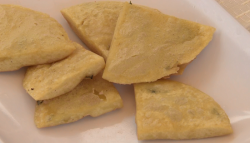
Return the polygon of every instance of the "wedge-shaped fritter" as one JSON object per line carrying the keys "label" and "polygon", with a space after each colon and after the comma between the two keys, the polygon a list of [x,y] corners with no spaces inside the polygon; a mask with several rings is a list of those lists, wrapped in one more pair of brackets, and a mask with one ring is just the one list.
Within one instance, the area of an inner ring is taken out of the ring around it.
{"label": "wedge-shaped fritter", "polygon": [[48,15],[43,13],[34,11],[20,6],[10,5],[0,5],[0,68],[0,72],[5,71],[10,71],[17,70],[22,67],[26,66],[50,63],[60,60],[66,57],[72,53],[75,49],[74,45],[69,39],[67,34],[63,28],[56,20],[52,18]]}
{"label": "wedge-shaped fritter", "polygon": [[100,74],[91,79],[84,79],[78,86],[68,93],[52,99],[41,101],[37,101],[35,112],[35,123],[38,128],[40,128],[64,124],[76,121],[84,117],[89,115],[93,117],[99,116],[105,113],[109,112],[118,108],[122,108],[123,104],[122,100],[119,94],[113,84],[103,79]]}
{"label": "wedge-shaped fritter", "polygon": [[140,83],[134,85],[136,102],[136,114],[137,134],[139,140],[166,139],[190,139],[205,138],[224,135],[229,134],[233,132],[228,117],[222,108],[209,96],[195,88],[178,82],[167,80],[160,80],[150,83]]}
{"label": "wedge-shaped fritter", "polygon": [[166,15],[154,9],[133,5],[126,3],[125,4],[122,11],[118,19],[113,38],[104,73],[103,78],[109,81],[122,84],[128,84],[144,82],[151,82],[166,76],[178,73],[179,67],[184,65],[192,61],[206,46],[212,38],[215,30],[213,27],[203,25],[189,21]]}
{"label": "wedge-shaped fritter", "polygon": [[43,100],[53,98],[60,95],[64,94],[70,91],[74,88],[85,78],[92,78],[96,75],[103,69],[105,64],[104,59],[100,56],[93,53],[85,49],[77,43],[74,43],[76,50],[70,56],[63,60],[50,64],[39,65],[28,68],[25,76],[23,82],[23,86],[28,93],[36,100]]}
{"label": "wedge-shaped fritter", "polygon": [[81,40],[94,52],[102,56],[106,59],[108,54],[116,23],[121,10],[122,10],[123,3],[121,2],[107,1],[103,1],[98,2],[90,2],[81,4],[74,6],[61,10],[61,12],[64,17],[68,22],[71,27]]}

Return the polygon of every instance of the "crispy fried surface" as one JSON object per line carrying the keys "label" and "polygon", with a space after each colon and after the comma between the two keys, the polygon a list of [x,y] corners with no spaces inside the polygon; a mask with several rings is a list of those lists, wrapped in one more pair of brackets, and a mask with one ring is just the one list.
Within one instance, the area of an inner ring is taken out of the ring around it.
{"label": "crispy fried surface", "polygon": [[84,78],[90,78],[96,75],[104,68],[105,64],[104,59],[100,56],[93,53],[85,49],[77,43],[74,43],[76,50],[70,56],[63,60],[50,64],[39,65],[30,67],[27,70],[23,82],[23,86],[28,93],[36,100],[43,100],[53,98],[66,93],[70,91],[76,87]]}
{"label": "crispy fried surface", "polygon": [[68,93],[52,99],[46,100],[36,106],[35,115],[35,123],[38,128],[40,128],[58,125],[73,122],[78,120],[84,117],[89,115],[93,117],[99,116],[105,113],[109,112],[118,108],[122,108],[123,104],[122,100],[119,94],[113,84],[103,79],[100,74],[91,79],[84,79],[78,86]]}
{"label": "crispy fried surface", "polygon": [[108,54],[112,39],[117,20],[121,10],[122,10],[123,3],[121,2],[109,1],[100,1],[98,2],[90,2],[81,4],[74,6],[61,10],[61,12],[64,17],[68,22],[71,27],[78,36],[91,50],[100,55],[106,60]]}
{"label": "crispy fried surface", "polygon": [[195,88],[178,82],[167,80],[160,80],[150,83],[142,83],[133,85],[135,89],[136,107],[136,119],[138,139],[141,140],[164,139],[190,139],[205,138],[224,135],[229,134],[233,132],[227,115],[221,107],[209,96]]}
{"label": "crispy fried surface", "polygon": [[50,63],[60,60],[66,57],[72,53],[75,49],[74,45],[69,39],[66,32],[63,28],[57,21],[46,14],[28,9],[20,6],[10,5],[0,5],[0,14],[1,12],[0,21],[0,57],[0,71],[10,71],[17,70],[22,67],[26,66]]}
{"label": "crispy fried surface", "polygon": [[179,66],[184,65],[192,61],[207,45],[211,41],[215,29],[212,27],[166,15],[154,9],[128,4],[126,2],[118,19],[113,39],[103,75],[103,78],[111,82],[122,84],[128,84],[144,82],[151,82],[164,77],[177,73],[180,69]]}

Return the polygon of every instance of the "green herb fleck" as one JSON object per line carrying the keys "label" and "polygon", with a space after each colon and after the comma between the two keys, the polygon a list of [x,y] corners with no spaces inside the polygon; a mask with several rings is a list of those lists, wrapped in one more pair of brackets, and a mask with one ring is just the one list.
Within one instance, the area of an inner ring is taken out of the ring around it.
{"label": "green herb fleck", "polygon": [[47,121],[51,121],[54,115],[55,114],[50,114],[48,118],[47,117]]}
{"label": "green herb fleck", "polygon": [[169,70],[170,68],[170,66],[168,66],[164,69]]}
{"label": "green herb fleck", "polygon": [[131,0],[129,4],[131,4],[132,6],[132,4]]}
{"label": "green herb fleck", "polygon": [[152,89],[150,89],[151,94],[152,93],[156,93],[156,90]]}
{"label": "green herb fleck", "polygon": [[37,105],[39,105],[43,103],[43,100],[38,100],[37,103]]}
{"label": "green herb fleck", "polygon": [[84,77],[87,79],[93,79],[93,75],[89,76]]}
{"label": "green herb fleck", "polygon": [[216,110],[218,109],[213,108],[212,111],[212,113],[219,116],[220,115],[218,111]]}

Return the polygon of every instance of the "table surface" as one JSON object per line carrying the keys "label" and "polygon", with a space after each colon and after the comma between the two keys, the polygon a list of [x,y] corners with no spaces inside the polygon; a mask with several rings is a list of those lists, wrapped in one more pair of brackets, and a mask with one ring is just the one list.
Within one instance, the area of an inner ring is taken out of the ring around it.
{"label": "table surface", "polygon": [[225,9],[243,26],[250,32],[250,0],[215,0]]}

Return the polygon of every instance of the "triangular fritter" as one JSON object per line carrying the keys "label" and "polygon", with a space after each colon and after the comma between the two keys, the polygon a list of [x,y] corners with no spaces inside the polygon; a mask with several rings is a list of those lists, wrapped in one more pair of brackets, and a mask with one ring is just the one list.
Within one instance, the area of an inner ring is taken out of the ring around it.
{"label": "triangular fritter", "polygon": [[136,119],[138,139],[141,140],[164,139],[190,139],[205,138],[225,135],[233,132],[230,122],[227,115],[223,109],[209,96],[195,88],[175,81],[165,80],[160,80],[150,83],[143,83],[135,84],[134,86],[136,102]]}
{"label": "triangular fritter", "polygon": [[61,12],[64,17],[68,22],[71,27],[81,40],[94,52],[102,56],[106,59],[108,54],[113,35],[116,23],[121,10],[122,10],[123,3],[121,2],[109,1],[100,1],[98,2],[90,2],[81,4],[74,6],[61,10]]}
{"label": "triangular fritter", "polygon": [[179,66],[184,65],[192,61],[207,45],[211,41],[215,29],[212,27],[166,15],[154,9],[128,4],[126,2],[118,19],[113,38],[109,54],[106,62],[106,66],[104,71],[103,78],[111,82],[123,84],[128,84],[144,82],[151,82],[156,80],[179,72]]}
{"label": "triangular fritter", "polygon": [[23,82],[23,86],[28,93],[36,100],[43,100],[53,98],[60,95],[64,94],[70,91],[74,88],[85,78],[91,79],[96,75],[104,68],[105,64],[104,59],[100,56],[93,53],[85,49],[81,45],[74,43],[76,49],[70,56],[63,60],[50,64],[39,65],[30,67],[27,70]]}
{"label": "triangular fritter", "polygon": [[84,117],[89,115],[93,117],[96,117],[116,109],[118,108],[122,108],[123,104],[122,100],[119,94],[113,84],[101,78],[102,73],[90,80],[84,79],[78,86],[68,93],[52,99],[37,102],[35,113],[35,123],[38,128],[40,128],[64,124],[76,121]]}
{"label": "triangular fritter", "polygon": [[0,55],[0,71],[11,71],[20,69],[21,67],[40,64],[51,63],[62,59],[66,57],[72,53],[76,49],[72,43],[69,39],[67,34],[61,25],[57,21],[46,14],[28,9],[20,6],[10,5],[0,5]]}

